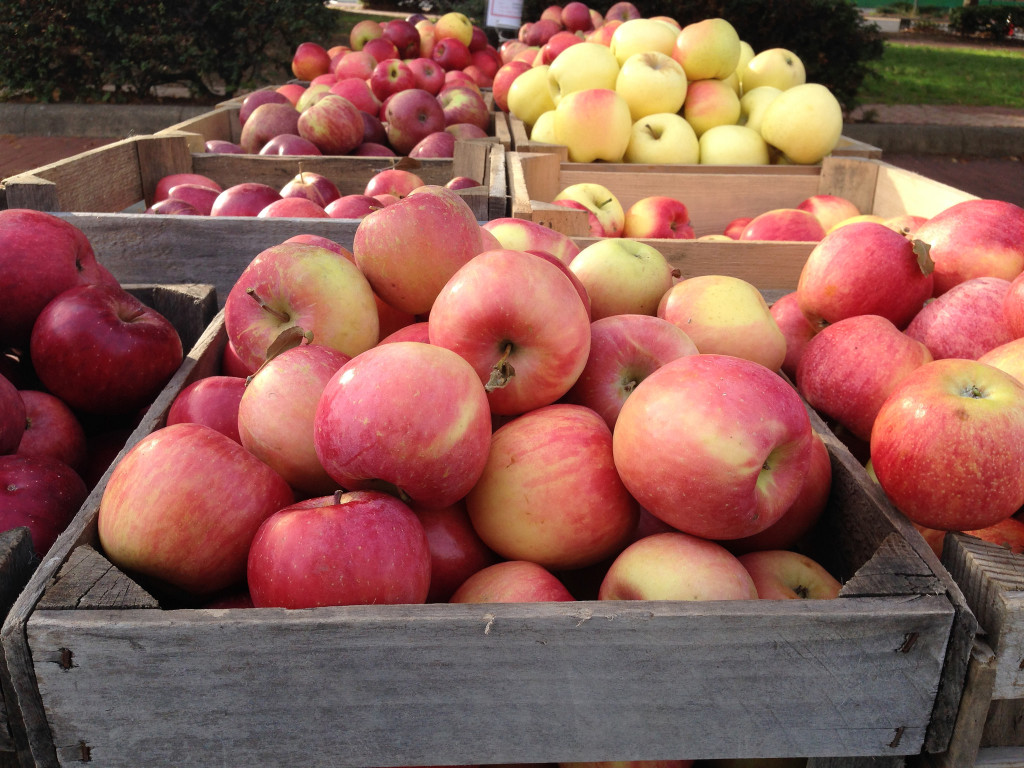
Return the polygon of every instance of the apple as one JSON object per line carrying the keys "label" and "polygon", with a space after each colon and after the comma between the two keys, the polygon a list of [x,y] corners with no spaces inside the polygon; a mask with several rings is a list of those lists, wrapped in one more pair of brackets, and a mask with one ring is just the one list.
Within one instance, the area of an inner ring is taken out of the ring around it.
{"label": "apple", "polygon": [[649,315],[620,314],[594,320],[591,325],[591,347],[585,367],[565,397],[566,401],[591,408],[603,418],[610,429],[614,427],[623,403],[641,381],[664,364],[679,357],[698,353],[696,346],[683,329],[661,318]]}
{"label": "apple", "polygon": [[624,98],[629,106],[631,118],[635,122],[645,116],[660,113],[677,113],[684,105],[688,81],[681,65],[669,56],[658,51],[646,51],[633,54],[622,63],[613,89]]}
{"label": "apple", "polygon": [[689,81],[682,112],[685,119],[689,122],[698,138],[711,127],[722,125],[733,125],[738,122],[740,115],[740,105],[739,98],[733,89],[724,81],[713,79]]}
{"label": "apple", "polygon": [[212,154],[244,154],[245,150],[238,143],[226,140],[216,139],[211,139],[204,142],[204,152]]}
{"label": "apple", "polygon": [[885,219],[882,223],[908,237],[914,237],[919,227],[927,220],[925,217],[912,214],[902,214]]}
{"label": "apple", "polygon": [[976,277],[997,277],[1011,281],[1024,271],[1024,208],[1005,201],[980,198],[957,203],[932,216],[918,228],[915,237],[931,245],[930,255],[935,264],[935,282],[934,295],[938,296],[964,280]]}
{"label": "apple", "polygon": [[336,80],[329,84],[323,82],[315,83],[310,83],[295,104],[295,109],[301,113],[325,95],[330,92],[331,85],[333,85]]}
{"label": "apple", "polygon": [[360,111],[376,118],[381,105],[381,101],[374,92],[368,81],[357,77],[345,77],[340,79],[330,88],[330,92],[343,97],[350,101]]}
{"label": "apple", "polygon": [[535,47],[539,50],[552,36],[562,29],[561,22],[548,18],[542,18],[534,22],[528,22],[521,27],[520,32],[519,39],[530,47]]}
{"label": "apple", "polygon": [[719,543],[681,532],[664,532],[647,536],[631,544],[615,558],[600,585],[598,596],[599,600],[757,600],[757,591],[752,579],[737,557]]}
{"label": "apple", "polygon": [[531,68],[526,62],[518,61],[510,61],[503,64],[495,73],[492,84],[492,93],[495,106],[502,112],[508,113],[510,111],[508,103],[508,94],[512,84],[518,76]]}
{"label": "apple", "polygon": [[307,198],[301,197],[289,197],[274,201],[269,204],[257,214],[257,218],[330,218],[322,205]]}
{"label": "apple", "polygon": [[415,24],[405,19],[396,18],[382,22],[382,37],[391,41],[398,48],[399,57],[403,59],[410,59],[419,55],[421,43],[420,36]]}
{"label": "apple", "polygon": [[430,581],[430,555],[427,538],[419,519],[405,503],[389,494],[375,491],[362,491],[317,498],[285,507],[270,515],[260,526],[252,540],[246,567],[249,589],[254,607],[311,608],[324,606],[418,604],[425,603]]}
{"label": "apple", "polygon": [[570,263],[569,268],[583,284],[590,299],[593,320],[620,314],[656,315],[660,300],[674,284],[675,271],[661,252],[648,243],[622,237],[602,239],[584,247]]}
{"label": "apple", "polygon": [[350,219],[360,219],[373,211],[384,206],[372,196],[354,193],[342,196],[328,204],[324,209],[330,218]]}
{"label": "apple", "polygon": [[0,456],[0,531],[24,526],[28,528],[36,557],[43,559],[59,535],[66,528],[88,496],[88,489],[82,478],[71,468],[59,460],[43,456],[9,454]]}
{"label": "apple", "polygon": [[610,40],[609,49],[620,65],[634,54],[655,51],[671,56],[678,31],[654,19],[646,18],[634,18],[625,20],[615,29]]}
{"label": "apple", "polygon": [[454,123],[445,127],[445,131],[451,134],[459,141],[467,141],[486,138],[488,137],[487,131],[483,130],[479,126],[468,123]]}
{"label": "apple", "polygon": [[362,219],[354,234],[353,247],[356,263],[382,300],[399,310],[413,314],[424,314],[430,311],[437,295],[459,268],[480,252],[480,227],[472,210],[457,192],[433,185],[422,185],[397,202],[369,214]]}
{"label": "apple", "polygon": [[321,396],[314,423],[314,445],[324,469],[343,489],[387,489],[418,507],[448,507],[464,497],[478,480],[486,462],[491,432],[490,413],[483,384],[469,363],[453,351],[431,343],[398,342],[375,346],[344,364],[328,382]]}
{"label": "apple", "polygon": [[[0,449],[0,453],[15,453],[19,455],[49,457],[62,462],[81,475],[85,467],[88,448],[86,434],[80,419],[62,399],[43,391],[23,390],[14,394],[22,401],[22,409],[12,408],[8,402],[0,407],[0,419],[12,414],[16,417],[23,413],[19,427],[23,433],[14,451],[8,451]],[[0,378],[0,391],[4,388],[4,379]],[[0,436],[4,436],[4,430],[0,427]],[[0,393],[0,401],[5,400]]]}
{"label": "apple", "polygon": [[383,36],[383,27],[379,21],[372,19],[362,19],[354,24],[349,33],[349,44],[351,49],[355,51],[361,51],[369,40],[376,39]]}
{"label": "apple", "polygon": [[221,359],[221,371],[223,375],[237,377],[244,379],[253,373],[255,369],[243,362],[239,356],[235,347],[232,341],[228,339],[223,351]]}
{"label": "apple", "polygon": [[674,112],[650,114],[633,123],[627,148],[622,159],[630,163],[663,164],[697,164],[699,160],[699,140],[693,128],[682,115]]}
{"label": "apple", "polygon": [[706,165],[770,165],[770,149],[758,131],[744,125],[732,124],[724,124],[710,127],[699,136],[699,163]]}
{"label": "apple", "polygon": [[414,189],[427,185],[421,176],[410,170],[401,168],[387,168],[377,172],[371,177],[364,188],[363,194],[372,197],[381,194],[392,194],[399,199],[408,196]]}
{"label": "apple", "polygon": [[382,37],[367,41],[362,50],[370,54],[377,63],[390,59],[399,59],[399,53],[397,47],[390,41]]}
{"label": "apple", "polygon": [[265,143],[258,151],[258,155],[283,156],[302,156],[309,155],[318,156],[323,154],[317,146],[307,139],[293,133],[294,134],[278,134]]}
{"label": "apple", "polygon": [[414,86],[435,95],[439,93],[444,84],[444,69],[431,58],[419,55],[410,59],[406,63],[413,74],[415,82]]}
{"label": "apple", "polygon": [[293,104],[285,94],[273,89],[264,88],[253,92],[245,96],[239,106],[238,115],[239,124],[243,127],[251,114],[259,105],[266,103]]}
{"label": "apple", "polygon": [[1024,336],[1024,276],[1019,275],[1012,279],[1003,303],[1003,312],[1005,321],[1013,336],[1018,337]]}
{"label": "apple", "polygon": [[575,203],[574,207],[588,212],[588,219],[592,235],[599,237],[621,237],[625,221],[625,212],[615,194],[604,185],[592,182],[582,182],[567,186],[557,194],[552,202],[558,204]]}
{"label": "apple", "polygon": [[446,126],[462,123],[471,124],[486,132],[491,124],[491,118],[487,104],[479,92],[472,88],[455,84],[444,87],[436,97],[443,110]]}
{"label": "apple", "polygon": [[417,86],[416,78],[412,70],[406,62],[399,58],[389,58],[379,61],[376,65],[367,81],[374,96],[382,103],[389,95]]}
{"label": "apple", "polygon": [[184,201],[176,199],[165,199],[151,205],[145,209],[144,213],[151,214],[174,215],[202,215],[200,211],[193,205]]}
{"label": "apple", "polygon": [[571,32],[586,32],[593,28],[593,20],[591,16],[589,7],[584,3],[579,0],[572,0],[563,6],[560,16],[562,26],[567,30]]}
{"label": "apple", "polygon": [[586,41],[598,43],[604,45],[610,46],[615,30],[624,22],[616,19],[605,20],[604,23],[584,35]]}
{"label": "apple", "polygon": [[789,162],[800,164],[816,164],[833,151],[837,145],[843,130],[843,112],[839,101],[827,87],[818,83],[806,83],[793,86],[783,91],[768,104],[761,119],[760,132],[766,142],[781,152]]}
{"label": "apple", "polygon": [[334,72],[339,81],[352,78],[359,79],[365,82],[372,74],[378,63],[370,53],[360,50],[354,50],[346,53],[339,59],[335,66]]}
{"label": "apple", "polygon": [[786,341],[786,354],[781,367],[782,372],[792,380],[795,380],[799,360],[810,339],[821,329],[820,325],[811,322],[801,309],[796,291],[792,291],[776,299],[770,306],[770,312]]}
{"label": "apple", "polygon": [[242,446],[281,475],[298,494],[307,497],[329,495],[339,486],[324,470],[314,448],[314,422],[320,398],[327,384],[341,367],[352,358],[336,349],[315,344],[299,344],[266,361],[247,383],[238,406],[237,427]]}
{"label": "apple", "polygon": [[117,280],[98,262],[88,237],[77,227],[50,213],[26,209],[0,209],[0,349],[15,348],[27,351],[33,325],[43,308],[59,294],[70,288],[91,283],[117,284]]}
{"label": "apple", "polygon": [[172,173],[161,177],[156,183],[153,194],[153,201],[157,202],[167,198],[172,187],[183,184],[198,184],[207,186],[219,192],[223,190],[223,186],[205,174],[189,173]]}
{"label": "apple", "polygon": [[636,6],[628,0],[618,0],[610,6],[604,14],[606,21],[617,20],[624,22],[631,19],[641,18],[642,15]]}
{"label": "apple", "polygon": [[774,319],[761,292],[749,282],[732,276],[711,274],[691,277],[675,283],[663,294],[656,314],[683,329],[691,338],[701,353],[731,355],[757,363],[773,371],[779,371],[786,354],[786,340]]}
{"label": "apple", "polygon": [[210,215],[214,201],[220,193],[216,190],[206,185],[187,183],[176,185],[169,190],[167,199],[181,200],[193,206],[200,215]]}
{"label": "apple", "polygon": [[573,596],[561,581],[542,565],[529,561],[500,561],[483,568],[467,578],[454,592],[448,602],[459,604],[562,602],[574,601]]}
{"label": "apple", "polygon": [[1024,341],[1024,337],[1017,337],[1012,340],[991,349],[978,357],[978,361],[994,366],[1012,375],[1024,383]]}
{"label": "apple", "polygon": [[570,389],[586,363],[590,342],[590,318],[577,290],[562,269],[534,255],[520,251],[501,249],[482,252],[458,269],[437,296],[428,314],[430,343],[451,349],[469,361],[486,387],[491,410],[498,415],[516,415],[556,401]]}
{"label": "apple", "polygon": [[762,86],[771,86],[783,91],[806,82],[806,73],[802,60],[791,51],[777,46],[759,51],[739,71],[740,82],[745,93]]}
{"label": "apple", "polygon": [[507,92],[507,102],[508,112],[514,117],[522,121],[527,127],[531,127],[540,115],[555,108],[555,104],[548,83],[549,65],[540,65],[531,67],[514,78]]}
{"label": "apple", "polygon": [[429,325],[427,321],[414,321],[394,331],[379,341],[377,345],[388,343],[393,343],[399,341],[413,341],[423,343],[429,343],[428,328]]}
{"label": "apple", "polygon": [[495,236],[502,248],[525,251],[536,250],[548,252],[568,266],[581,249],[575,241],[562,233],[530,220],[510,217],[499,217],[482,223],[482,228]]}
{"label": "apple", "polygon": [[181,365],[183,358],[182,344],[176,328],[167,318],[117,285],[93,284],[68,289],[48,303],[36,320],[30,340],[30,356],[37,375],[47,390],[75,409],[86,413],[108,415],[132,414],[151,403]]}
{"label": "apple", "polygon": [[593,565],[617,554],[627,545],[639,519],[638,505],[621,483],[612,458],[612,433],[602,417],[585,406],[561,403],[539,407],[504,424],[494,431],[484,471],[466,497],[466,507],[474,529],[487,546],[507,560],[528,560],[551,570],[570,570]]}
{"label": "apple", "polygon": [[242,128],[239,143],[247,154],[257,154],[266,143],[276,136],[283,134],[299,134],[298,125],[300,114],[294,105],[287,103],[266,102],[255,108]]}
{"label": "apple", "polygon": [[434,26],[436,39],[439,41],[443,39],[456,38],[468,47],[473,39],[473,24],[464,13],[453,11],[442,14],[435,22]]}
{"label": "apple", "polygon": [[1024,458],[1024,386],[1011,375],[985,363],[959,358],[935,360],[911,372],[887,398],[876,418],[870,441],[870,460],[877,479],[891,502],[912,521],[927,527],[945,530],[973,530],[988,527],[1010,517],[1024,504],[1024,476],[1018,471]]}
{"label": "apple", "polygon": [[932,295],[933,285],[932,265],[926,247],[881,224],[870,222],[848,224],[824,235],[811,251],[801,271],[796,291],[801,309],[812,323],[833,322],[856,315],[881,315],[901,329],[905,328]]}
{"label": "apple", "polygon": [[0,456],[15,453],[18,449],[28,428],[26,404],[20,392],[8,378],[0,373]]}
{"label": "apple", "polygon": [[905,328],[906,334],[924,344],[936,359],[949,358],[976,359],[990,350],[1012,340],[1014,336],[1007,325],[1003,311],[1003,303],[1011,285],[1009,281],[996,277],[975,277],[957,284],[923,306]]}
{"label": "apple", "polygon": [[241,182],[228,187],[216,197],[211,207],[210,216],[235,216],[254,217],[268,205],[274,201],[282,199],[278,190],[261,182]]}
{"label": "apple", "polygon": [[300,166],[299,172],[283,185],[278,193],[284,198],[302,197],[312,201],[323,207],[340,196],[340,192],[336,184],[328,177],[319,173],[302,170]]}
{"label": "apple", "polygon": [[420,49],[418,55],[419,57],[430,58],[436,39],[436,34],[433,21],[427,18],[415,20],[414,24],[420,36]]}
{"label": "apple", "polygon": [[816,216],[826,231],[842,221],[861,214],[857,205],[847,198],[838,195],[821,193],[810,196],[797,204],[796,208],[810,212]]}
{"label": "apple", "polygon": [[161,590],[182,592],[186,596],[207,596],[244,583],[249,546],[263,520],[295,500],[291,489],[277,473],[230,438],[203,424],[182,423],[160,428],[136,443],[113,468],[102,496],[97,516],[98,538],[106,557],[119,569],[152,582]]}
{"label": "apple", "polygon": [[758,533],[778,521],[797,497],[809,467],[813,436],[806,407],[794,388],[777,374],[759,363],[729,355],[700,353],[667,362],[638,384],[621,408],[613,435],[614,462],[624,483],[643,508],[680,531],[711,539],[738,539]]}
{"label": "apple", "polygon": [[764,530],[751,536],[726,541],[722,544],[734,554],[769,549],[794,549],[805,545],[808,536],[818,523],[829,501],[833,479],[830,454],[821,435],[814,432],[810,462],[806,476],[796,499],[787,509],[779,520]]}
{"label": "apple", "polygon": [[768,106],[782,91],[777,87],[764,85],[749,90],[743,89],[740,96],[740,103],[741,111],[738,123],[756,131],[759,133],[764,113]]}
{"label": "apple", "polygon": [[839,423],[861,440],[869,441],[873,423],[882,404],[903,378],[922,365],[932,361],[933,356],[924,344],[904,333],[885,317],[871,314],[847,317],[825,326],[807,342],[796,370],[796,385],[808,403],[824,416]]}
{"label": "apple", "polygon": [[427,537],[431,557],[430,584],[426,599],[427,603],[448,602],[457,589],[471,576],[481,570],[498,562],[498,556],[485,545],[473,528],[463,499],[451,505],[438,508],[413,508],[422,525]]}
{"label": "apple", "polygon": [[542,46],[541,53],[541,63],[549,65],[557,58],[559,54],[569,46],[584,42],[584,38],[569,30],[562,30],[557,32]]}
{"label": "apple", "polygon": [[352,357],[373,346],[379,338],[379,320],[373,291],[363,274],[348,258],[327,248],[301,243],[283,243],[263,250],[245,267],[226,298],[224,309],[226,331],[243,363],[254,372],[265,361],[270,347],[282,333],[311,332],[317,344],[332,347]]}
{"label": "apple", "polygon": [[776,208],[754,216],[745,226],[738,239],[742,241],[786,241],[819,242],[825,237],[826,232],[814,215],[806,211],[794,208]]}
{"label": "apple", "polygon": [[436,40],[430,56],[445,72],[462,70],[472,64],[472,56],[467,45],[457,38],[447,37]]}
{"label": "apple", "polygon": [[759,599],[833,599],[838,597],[842,584],[817,561],[802,553],[780,549],[749,552],[739,556],[739,559],[753,579]]}
{"label": "apple", "polygon": [[285,95],[288,101],[294,106],[300,97],[306,90],[306,86],[295,82],[290,82],[277,87],[276,91]]}
{"label": "apple", "polygon": [[200,423],[212,428],[241,444],[238,423],[239,404],[246,389],[246,378],[224,374],[205,377],[188,384],[174,398],[166,416],[166,425],[181,423]]}
{"label": "apple", "polygon": [[739,34],[730,22],[720,17],[710,17],[683,26],[677,36],[671,53],[672,57],[682,65],[689,82],[712,79],[724,80],[735,72],[739,63],[741,50]]}
{"label": "apple", "polygon": [[620,64],[609,48],[600,44],[583,41],[566,49],[548,66],[548,83],[553,103],[557,106],[567,96],[580,91],[607,90],[614,92],[616,80],[620,69]]}
{"label": "apple", "polygon": [[429,134],[444,130],[446,124],[443,108],[437,98],[429,92],[419,88],[410,88],[394,94],[383,107],[383,117],[390,146],[399,154],[406,154],[422,139]]}
{"label": "apple", "polygon": [[299,115],[297,133],[313,143],[324,155],[345,155],[361,143],[364,132],[364,124],[359,110],[347,99],[334,93],[328,92]]}

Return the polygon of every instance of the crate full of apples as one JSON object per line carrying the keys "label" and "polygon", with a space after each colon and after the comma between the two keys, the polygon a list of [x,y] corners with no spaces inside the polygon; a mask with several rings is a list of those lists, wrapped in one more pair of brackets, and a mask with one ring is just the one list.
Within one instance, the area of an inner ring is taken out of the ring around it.
{"label": "crate full of apples", "polygon": [[[39,762],[102,758],[111,765],[200,765],[215,751],[233,763],[363,766],[872,755],[894,757],[945,748],[976,624],[930,547],[782,374],[769,306],[755,284],[720,274],[680,281],[665,260],[649,254],[646,276],[586,269],[580,246],[560,233],[534,224],[534,241],[506,221],[480,223],[456,193],[428,185],[360,220],[350,247],[314,233],[292,236],[252,253],[217,316],[150,413],[152,430],[124,453],[20,599],[1,633],[26,721],[36,723],[29,746]],[[384,307],[407,319],[385,332]]]}

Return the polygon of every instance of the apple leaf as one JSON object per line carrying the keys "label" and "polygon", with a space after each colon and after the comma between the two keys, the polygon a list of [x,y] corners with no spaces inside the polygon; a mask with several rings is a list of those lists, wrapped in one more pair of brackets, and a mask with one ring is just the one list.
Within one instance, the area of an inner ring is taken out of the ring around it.
{"label": "apple leaf", "polygon": [[918,264],[923,274],[927,275],[932,274],[935,268],[934,262],[930,256],[930,244],[915,238],[912,242],[913,251],[916,255]]}
{"label": "apple leaf", "polygon": [[308,343],[312,343],[314,332],[305,330],[298,326],[290,326],[280,333],[269,346],[264,360],[257,370],[246,378],[247,385],[266,365],[279,355],[290,349],[300,346],[304,340]]}

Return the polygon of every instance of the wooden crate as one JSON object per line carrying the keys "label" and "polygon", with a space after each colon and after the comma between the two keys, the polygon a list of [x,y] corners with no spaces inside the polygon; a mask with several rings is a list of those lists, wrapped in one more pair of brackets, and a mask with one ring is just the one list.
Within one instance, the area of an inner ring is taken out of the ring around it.
{"label": "wooden crate", "polygon": [[169,130],[156,135],[131,137],[3,180],[0,184],[0,207],[33,209],[54,212],[138,212],[152,201],[158,179],[173,173],[197,173],[209,176],[226,188],[240,182],[261,182],[279,189],[301,169],[326,175],[337,184],[342,194],[361,193],[374,173],[400,163],[422,177],[426,183],[442,185],[457,175],[483,180],[481,186],[459,191],[481,221],[504,215],[507,209],[507,178],[504,147],[492,140],[457,141],[453,159],[368,158],[335,156],[277,157],[254,155],[222,155],[193,152],[197,134]]}
{"label": "wooden crate", "polygon": [[[604,163],[563,163],[557,155],[510,152],[507,157],[512,216],[538,222],[572,236],[582,246],[592,243],[586,212],[553,205],[551,201],[563,188],[576,183],[602,183],[618,197],[624,208],[648,195],[668,195],[682,200],[688,207],[696,235],[720,234],[733,218],[754,216],[774,208],[792,207],[813,194],[836,194],[852,200],[862,212],[888,217],[910,213],[929,217],[953,204],[976,196],[877,160],[850,158],[826,158],[821,167],[773,166],[762,168],[738,168],[702,166],[634,166],[625,174],[620,166]],[[732,242],[658,239],[646,241],[658,248],[685,277],[711,273],[734,275],[765,289],[795,290],[801,269],[814,244],[806,242]]]}
{"label": "wooden crate", "polygon": [[[546,153],[553,152],[567,158],[567,148],[562,145],[533,141],[529,137],[529,132],[524,122],[510,114],[506,115],[511,141],[511,149],[521,152],[532,153]],[[882,159],[882,149],[867,143],[842,134],[836,147],[830,155],[834,157],[857,157],[867,159]],[[629,164],[622,164],[624,168],[629,169]]]}
{"label": "wooden crate", "polygon": [[[338,767],[531,763],[632,759],[803,756],[810,766],[902,766],[906,756],[946,748],[977,624],[955,584],[910,523],[892,508],[844,446],[811,414],[830,451],[833,469],[832,495],[820,529],[822,561],[844,582],[842,598],[825,601],[603,602],[478,605],[362,606],[310,609],[165,609],[100,554],[95,521],[103,488],[97,489],[18,599],[0,633],[34,766],[55,766],[87,761],[106,766],[293,765]],[[175,393],[199,377],[217,374],[227,337],[221,312],[145,419],[148,430],[160,427]]]}
{"label": "wooden crate", "polygon": [[[200,284],[174,285],[124,284],[125,289],[169,319],[178,332],[185,349],[191,349],[202,336],[215,316],[217,309],[213,286]],[[28,528],[18,528],[0,533],[0,616],[5,617],[40,563],[33,550]],[[19,710],[16,705],[18,695],[12,690],[6,658],[0,658],[0,765],[18,765],[17,745],[21,744],[24,750],[25,734]],[[153,428],[144,422],[135,432],[145,434]],[[22,766],[31,764],[21,761]]]}

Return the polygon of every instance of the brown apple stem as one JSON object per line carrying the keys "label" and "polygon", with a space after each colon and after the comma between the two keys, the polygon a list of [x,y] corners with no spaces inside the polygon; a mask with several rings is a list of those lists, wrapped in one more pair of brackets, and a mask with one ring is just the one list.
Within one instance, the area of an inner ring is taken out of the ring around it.
{"label": "brown apple stem", "polygon": [[250,287],[246,291],[247,294],[255,300],[262,309],[277,318],[283,322],[288,322],[291,318],[285,313],[283,313],[271,307],[256,293],[255,289]]}
{"label": "brown apple stem", "polygon": [[488,381],[485,386],[485,390],[489,392],[503,387],[507,385],[515,375],[515,371],[508,359],[511,353],[513,348],[511,343],[507,343],[502,356],[493,367]]}

